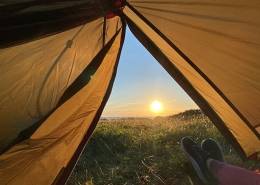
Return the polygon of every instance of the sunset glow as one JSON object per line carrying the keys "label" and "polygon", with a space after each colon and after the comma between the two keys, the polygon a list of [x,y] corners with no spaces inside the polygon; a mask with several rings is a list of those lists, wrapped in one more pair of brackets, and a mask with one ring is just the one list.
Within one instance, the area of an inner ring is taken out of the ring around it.
{"label": "sunset glow", "polygon": [[154,113],[161,113],[163,109],[162,104],[160,101],[156,100],[155,100],[151,103],[150,108],[150,110]]}
{"label": "sunset glow", "polygon": [[167,116],[179,113],[189,109],[197,109],[198,107],[163,68],[156,60],[143,46],[135,37],[127,27],[125,40],[125,44],[122,51],[115,81],[113,86],[113,90],[102,114],[102,117],[148,117]]}

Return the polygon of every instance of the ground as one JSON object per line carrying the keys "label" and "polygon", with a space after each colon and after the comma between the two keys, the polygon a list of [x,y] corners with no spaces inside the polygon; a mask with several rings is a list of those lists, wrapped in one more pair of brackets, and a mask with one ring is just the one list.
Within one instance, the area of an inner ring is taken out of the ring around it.
{"label": "ground", "polygon": [[242,161],[232,148],[206,116],[198,110],[192,110],[169,117],[159,117],[152,119],[141,118],[101,119],[93,135],[83,153],[69,180],[68,185],[160,185],[164,184],[169,185],[186,185],[193,184],[190,182],[196,180],[195,175],[189,163],[180,148],[180,139],[185,136],[190,136],[199,143],[205,138],[213,138],[217,140],[223,148],[225,157],[228,162],[234,164],[250,169],[255,169],[259,167],[257,163],[252,161]]}

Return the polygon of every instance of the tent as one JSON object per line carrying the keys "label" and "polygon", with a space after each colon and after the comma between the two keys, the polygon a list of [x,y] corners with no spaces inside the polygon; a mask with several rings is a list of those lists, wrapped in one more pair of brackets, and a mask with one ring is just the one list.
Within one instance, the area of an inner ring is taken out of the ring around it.
{"label": "tent", "polygon": [[169,74],[173,77],[213,122],[225,137],[242,156],[256,159],[260,151],[260,61],[260,0],[130,0],[126,1],[119,0],[1,0],[0,5],[0,118],[0,184],[38,185],[59,184],[65,184],[84,147],[93,132],[111,91],[116,73],[127,24],[135,36],[158,61]]}

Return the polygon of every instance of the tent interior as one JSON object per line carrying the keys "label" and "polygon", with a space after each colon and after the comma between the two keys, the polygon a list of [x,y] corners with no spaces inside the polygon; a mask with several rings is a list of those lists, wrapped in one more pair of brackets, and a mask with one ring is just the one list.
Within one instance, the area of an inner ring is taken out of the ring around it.
{"label": "tent interior", "polygon": [[[20,1],[16,0],[4,1],[0,5],[0,33],[1,37],[0,46],[0,92],[1,102],[0,117],[1,121],[0,138],[0,184],[35,184],[39,185],[54,184],[65,184],[84,147],[94,130],[111,92],[115,78],[126,31],[126,24],[140,42],[153,56],[159,63],[184,90],[211,120],[242,157],[255,159],[259,158],[260,146],[260,106],[258,102],[260,93],[259,57],[260,37],[260,2],[256,0],[232,0],[228,1],[220,0],[216,1],[206,0],[171,0],[167,1],[149,0],[78,0],[74,1],[66,0],[41,1],[31,0]],[[37,177],[36,182],[32,182],[32,177]]]}

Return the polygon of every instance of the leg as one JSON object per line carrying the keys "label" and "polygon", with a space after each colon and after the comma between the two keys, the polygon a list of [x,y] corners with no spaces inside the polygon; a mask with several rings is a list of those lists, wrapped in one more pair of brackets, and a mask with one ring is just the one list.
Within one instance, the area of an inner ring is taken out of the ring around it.
{"label": "leg", "polygon": [[212,159],[208,159],[207,162],[209,170],[210,170],[215,177],[216,178],[217,178],[220,185],[260,185],[260,175],[254,172],[235,166],[222,162]]}

